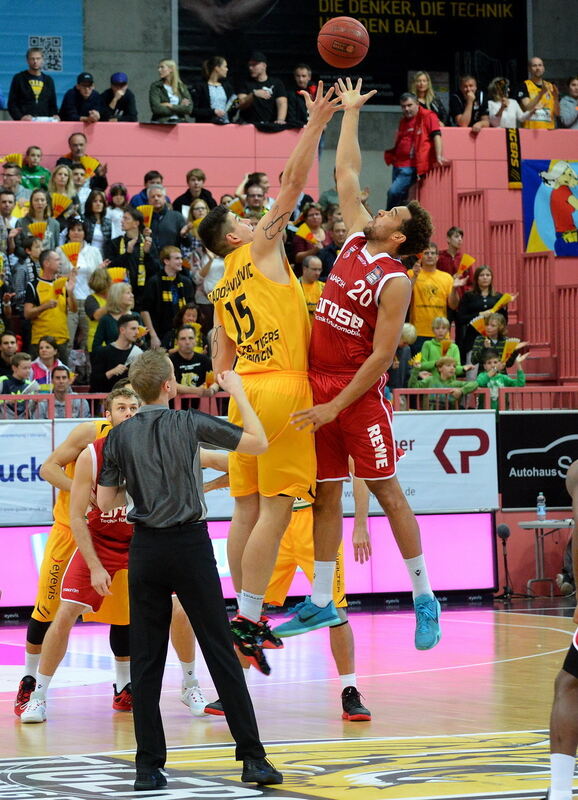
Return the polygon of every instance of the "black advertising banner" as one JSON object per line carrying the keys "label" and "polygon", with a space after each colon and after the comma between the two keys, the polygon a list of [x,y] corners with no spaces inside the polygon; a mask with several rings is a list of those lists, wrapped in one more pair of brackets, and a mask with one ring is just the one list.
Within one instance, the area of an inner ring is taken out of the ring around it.
{"label": "black advertising banner", "polygon": [[499,464],[499,486],[502,497],[503,510],[535,509],[538,492],[544,492],[548,509],[569,509],[571,502],[565,487],[565,479],[568,468],[573,461],[578,459],[578,412],[545,412],[504,412],[499,415],[498,438]]}
{"label": "black advertising banner", "polygon": [[292,72],[297,63],[306,62],[313,68],[314,76],[331,81],[344,73],[325,64],[317,52],[316,41],[319,30],[328,19],[338,16],[351,16],[362,22],[370,33],[370,48],[365,60],[352,72],[363,77],[366,89],[376,88],[378,92],[373,102],[384,104],[397,104],[400,94],[408,89],[408,74],[424,69],[434,74],[434,82],[438,91],[454,91],[457,75],[470,72],[477,76],[483,87],[493,78],[502,74],[514,85],[526,76],[526,0],[495,0],[491,2],[463,2],[459,0],[179,0],[179,64],[184,82],[190,84],[199,78],[202,61],[214,55],[224,56],[230,65],[229,78],[234,85],[247,76],[246,63],[251,50],[263,51],[269,60],[269,74],[282,79],[288,87],[292,86]]}

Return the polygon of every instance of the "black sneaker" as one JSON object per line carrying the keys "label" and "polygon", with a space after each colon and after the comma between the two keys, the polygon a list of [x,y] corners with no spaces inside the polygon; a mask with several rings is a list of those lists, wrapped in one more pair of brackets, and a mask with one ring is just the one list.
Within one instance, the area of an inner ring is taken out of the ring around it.
{"label": "black sneaker", "polygon": [[342,719],[350,721],[367,721],[371,720],[371,712],[361,703],[361,696],[358,690],[354,686],[349,686],[344,689],[341,696],[343,712]]}
{"label": "black sneaker", "polygon": [[14,713],[20,717],[25,709],[32,693],[36,688],[36,678],[30,675],[28,675],[23,677],[20,681],[16,699],[14,702]]}
{"label": "black sneaker", "polygon": [[243,769],[241,778],[242,782],[249,782],[264,785],[283,784],[283,775],[264,757],[262,758],[247,758],[243,759]]}
{"label": "black sneaker", "polygon": [[224,716],[224,711],[221,700],[217,699],[216,701],[207,704],[204,709],[204,713],[206,714],[218,716]]}
{"label": "black sneaker", "polygon": [[260,640],[261,646],[265,649],[283,649],[284,645],[283,641],[280,637],[275,636],[269,625],[269,616],[261,615],[260,626],[261,631],[260,636]]}
{"label": "black sneaker", "polygon": [[243,617],[237,616],[231,622],[231,630],[234,644],[241,654],[246,657],[255,668],[264,674],[269,675],[271,671],[270,667],[263,652],[263,648],[260,643],[261,629],[261,625],[253,622]]}
{"label": "black sneaker", "polygon": [[164,774],[160,770],[156,770],[153,772],[144,772],[138,771],[134,785],[134,791],[147,791],[166,788],[167,784],[167,780]]}

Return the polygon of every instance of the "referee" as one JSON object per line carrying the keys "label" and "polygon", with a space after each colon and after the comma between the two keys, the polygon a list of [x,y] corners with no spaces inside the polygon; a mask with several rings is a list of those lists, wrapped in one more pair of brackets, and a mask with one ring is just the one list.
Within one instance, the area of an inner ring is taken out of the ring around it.
{"label": "referee", "polygon": [[266,760],[242,669],[234,651],[217,569],[205,519],[207,513],[202,490],[199,444],[203,443],[252,455],[263,453],[268,445],[264,430],[246,397],[239,377],[233,371],[218,375],[219,385],[233,396],[241,411],[243,428],[199,412],[169,410],[168,403],[177,394],[173,365],[163,349],[145,351],[130,367],[129,379],[144,404],[134,417],[111,431],[106,443],[98,490],[98,505],[104,512],[125,504],[125,491],[129,506],[128,521],[134,523],[134,535],[130,546],[129,565],[131,675],[135,734],[137,743],[135,791],[163,788],[168,783],[162,771],[166,760],[166,745],[159,703],[168,644],[172,607],[171,595],[175,592],[189,618],[222,703],[236,747],[236,758],[243,761],[242,781],[263,784],[281,784],[284,777]]}

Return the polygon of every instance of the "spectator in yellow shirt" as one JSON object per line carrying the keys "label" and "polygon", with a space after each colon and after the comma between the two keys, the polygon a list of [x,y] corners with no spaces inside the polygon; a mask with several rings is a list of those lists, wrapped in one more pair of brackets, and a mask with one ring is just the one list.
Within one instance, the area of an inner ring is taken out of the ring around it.
{"label": "spectator in yellow shirt", "polygon": [[322,270],[322,261],[316,256],[310,255],[305,257],[302,263],[302,275],[299,279],[304,293],[307,305],[310,321],[312,323],[315,310],[324,288],[325,284],[319,280]]}

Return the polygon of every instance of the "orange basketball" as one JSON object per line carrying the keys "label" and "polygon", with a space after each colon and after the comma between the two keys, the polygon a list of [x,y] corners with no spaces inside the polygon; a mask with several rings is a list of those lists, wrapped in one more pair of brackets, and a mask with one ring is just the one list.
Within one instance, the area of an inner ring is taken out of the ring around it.
{"label": "orange basketball", "polygon": [[366,56],[369,46],[369,34],[362,23],[352,17],[342,16],[328,20],[319,31],[317,43],[318,50],[324,61],[334,67],[345,69],[359,64]]}

